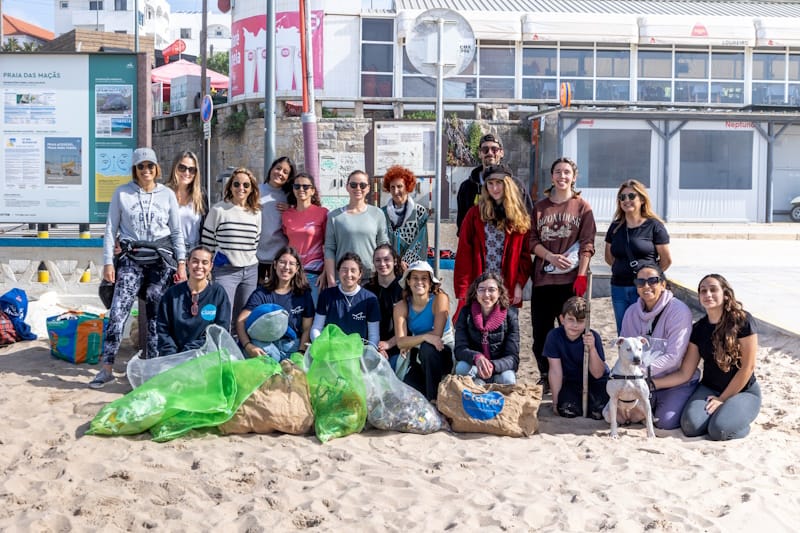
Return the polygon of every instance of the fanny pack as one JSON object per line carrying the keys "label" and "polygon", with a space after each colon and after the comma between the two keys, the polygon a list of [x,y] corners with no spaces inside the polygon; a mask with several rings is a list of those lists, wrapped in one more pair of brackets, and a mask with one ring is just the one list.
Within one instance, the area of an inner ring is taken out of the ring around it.
{"label": "fanny pack", "polygon": [[172,247],[171,237],[164,237],[155,241],[137,241],[126,239],[120,240],[121,253],[119,257],[126,257],[140,266],[152,265],[163,261],[168,266],[175,269],[177,265]]}

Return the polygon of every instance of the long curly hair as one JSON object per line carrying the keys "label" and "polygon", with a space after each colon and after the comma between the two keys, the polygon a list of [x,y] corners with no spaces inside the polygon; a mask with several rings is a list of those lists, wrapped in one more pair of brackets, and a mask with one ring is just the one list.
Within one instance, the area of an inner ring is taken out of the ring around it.
{"label": "long curly hair", "polygon": [[230,202],[233,200],[232,185],[238,175],[243,175],[248,177],[250,183],[249,194],[246,201],[245,210],[255,213],[260,211],[261,207],[260,202],[260,194],[257,181],[253,173],[248,169],[244,167],[239,167],[232,172],[225,185],[223,197],[225,201]]}
{"label": "long curly hair", "polygon": [[[560,163],[566,163],[572,168],[574,177],[575,178],[571,186],[573,198],[580,196],[581,192],[576,189],[576,184],[578,176],[578,167],[576,163],[571,159],[565,156],[562,156],[555,160],[551,165],[550,171],[551,177],[555,170],[556,166]],[[545,195],[549,197],[552,192],[554,185],[552,185],[544,191]]]}
{"label": "long curly hair", "polygon": [[[500,230],[525,234],[531,227],[531,220],[523,201],[519,189],[507,167],[489,167],[484,175],[484,183],[481,189],[481,197],[479,201],[479,209],[482,222],[490,222]],[[502,212],[498,213],[494,199],[489,195],[486,183],[489,177],[503,175],[504,192],[502,202]],[[494,173],[492,169],[498,169]]]}
{"label": "long curly hair", "polygon": [[179,187],[178,170],[178,166],[184,158],[190,159],[194,162],[195,172],[194,177],[188,187],[188,193],[192,203],[195,214],[202,215],[206,214],[206,206],[201,181],[201,174],[197,155],[191,151],[183,151],[177,156],[173,162],[172,169],[165,185],[177,193]]}
{"label": "long curly hair", "polygon": [[488,280],[494,280],[497,284],[499,292],[499,295],[497,303],[502,309],[508,309],[510,306],[510,300],[508,292],[501,275],[494,272],[485,272],[472,281],[468,289],[466,303],[468,306],[477,301],[477,289],[479,284]]}
{"label": "long curly hair", "polygon": [[625,222],[625,214],[621,206],[622,202],[618,198],[620,193],[627,188],[632,189],[639,197],[641,201],[640,216],[646,219],[655,219],[664,222],[653,210],[651,202],[645,185],[634,179],[628,179],[621,184],[617,192],[617,206],[611,224],[615,224],[612,233],[616,233]]}
{"label": "long curly hair", "polygon": [[717,280],[723,292],[723,302],[721,319],[716,325],[712,334],[712,342],[714,358],[718,366],[724,372],[728,372],[732,367],[741,368],[741,352],[738,334],[746,319],[746,314],[741,303],[735,297],[734,291],[726,278],[719,274],[712,273],[703,277],[698,284],[698,290],[703,281],[709,278]]}

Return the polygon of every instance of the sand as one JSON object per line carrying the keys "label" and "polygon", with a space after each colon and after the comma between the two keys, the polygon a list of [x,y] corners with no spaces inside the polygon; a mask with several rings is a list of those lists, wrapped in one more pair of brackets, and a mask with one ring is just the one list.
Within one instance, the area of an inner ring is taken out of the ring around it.
{"label": "sand", "polygon": [[[762,334],[756,371],[764,396],[763,408],[747,439],[724,443],[685,438],[680,431],[656,430],[657,439],[647,440],[642,425],[621,428],[621,439],[611,440],[607,423],[584,419],[564,419],[553,416],[549,394],[540,407],[540,433],[525,439],[440,432],[427,437],[371,430],[322,444],[313,436],[266,435],[222,436],[196,433],[165,444],[152,443],[147,436],[106,438],[84,435],[90,421],[102,406],[131,389],[124,377],[99,392],[85,387],[97,367],[72,365],[51,357],[45,339],[0,348],[0,408],[5,418],[0,437],[0,531],[134,530],[198,531],[223,527],[227,531],[283,531],[311,528],[322,531],[476,531],[479,527],[489,531],[795,531],[800,512],[800,373],[797,362],[800,344],[796,338]],[[611,361],[617,356],[610,345],[615,333],[609,298],[593,299],[593,325],[602,335]],[[521,380],[533,380],[528,304],[521,315],[523,338]],[[120,372],[133,350],[126,340],[115,368]]]}

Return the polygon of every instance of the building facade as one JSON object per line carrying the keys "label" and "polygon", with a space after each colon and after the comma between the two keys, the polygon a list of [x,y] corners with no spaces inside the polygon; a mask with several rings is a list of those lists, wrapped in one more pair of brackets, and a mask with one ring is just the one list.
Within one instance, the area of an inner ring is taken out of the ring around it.
{"label": "building facade", "polygon": [[170,44],[170,6],[166,0],[138,0],[138,13],[134,13],[134,0],[55,0],[54,30],[57,36],[75,29],[80,29],[127,34],[135,34],[135,24],[139,24],[139,35],[152,35],[156,50],[162,49]]}

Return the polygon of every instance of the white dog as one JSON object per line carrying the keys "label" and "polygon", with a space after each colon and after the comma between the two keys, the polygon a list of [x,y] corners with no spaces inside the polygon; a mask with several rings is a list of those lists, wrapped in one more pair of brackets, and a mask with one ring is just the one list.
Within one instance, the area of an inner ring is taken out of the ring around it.
{"label": "white dog", "polygon": [[610,424],[610,437],[618,439],[618,424],[627,424],[645,421],[648,438],[655,438],[651,406],[649,399],[649,390],[642,367],[643,346],[648,345],[647,339],[643,337],[631,337],[627,338],[619,337],[615,343],[619,350],[619,356],[612,370],[607,383],[607,389],[610,399],[603,413],[605,418]]}

